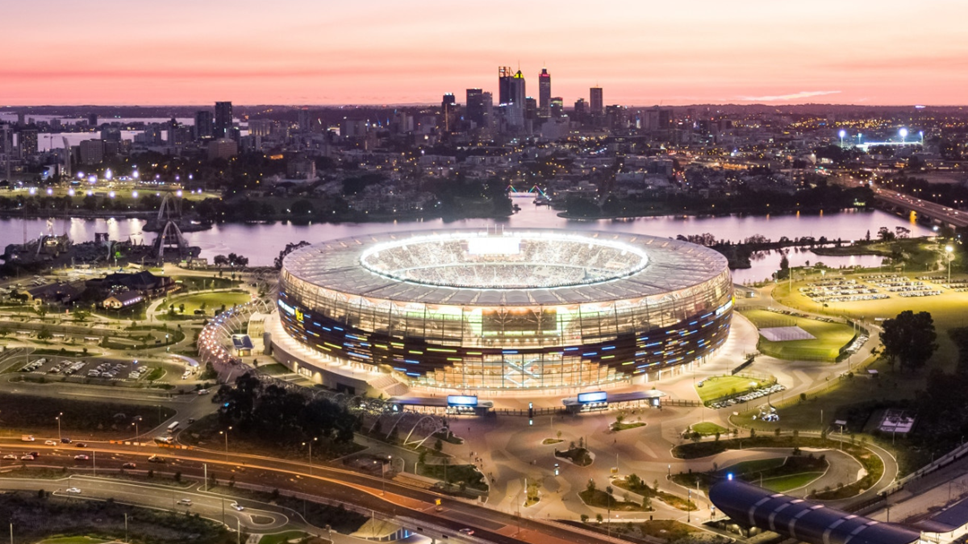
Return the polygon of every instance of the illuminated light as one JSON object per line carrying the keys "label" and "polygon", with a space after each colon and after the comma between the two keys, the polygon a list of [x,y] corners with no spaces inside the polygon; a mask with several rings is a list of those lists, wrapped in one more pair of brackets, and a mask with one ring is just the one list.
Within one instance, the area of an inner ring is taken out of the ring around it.
{"label": "illuminated light", "polygon": [[28,192],[31,196],[32,195],[36,194],[36,188],[32,187],[31,186],[28,190]]}
{"label": "illuminated light", "polygon": [[132,191],[132,197],[134,198],[138,198],[138,191]]}
{"label": "illuminated light", "polygon": [[114,191],[110,191],[109,193],[109,197],[113,199],[114,197],[115,199],[115,193]]}
{"label": "illuminated light", "polygon": [[112,171],[109,169],[108,168],[105,172],[104,177],[105,179],[110,180],[112,179],[113,175]]}
{"label": "illuminated light", "polygon": [[176,192],[176,196],[178,197],[182,197],[183,195],[183,191],[181,190],[177,190]]}
{"label": "illuminated light", "polygon": [[68,191],[68,195],[73,197],[74,195],[75,197],[75,191],[73,188],[69,188]]}
{"label": "illuminated light", "polygon": [[88,182],[91,184],[95,184],[97,181],[97,177],[94,175],[92,175],[88,177]]}
{"label": "illuminated light", "polygon": [[52,195],[53,193],[53,189],[48,187],[46,190],[46,194],[48,195]]}

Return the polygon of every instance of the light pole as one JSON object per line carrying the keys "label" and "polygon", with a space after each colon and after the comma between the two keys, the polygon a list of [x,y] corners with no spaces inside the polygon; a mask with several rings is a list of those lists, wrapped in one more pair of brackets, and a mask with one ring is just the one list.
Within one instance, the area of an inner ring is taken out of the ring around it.
{"label": "light pole", "polygon": [[902,127],[899,131],[899,135],[901,136],[902,140],[902,145],[906,143],[906,138],[908,135],[908,131],[907,129]]}
{"label": "light pole", "polygon": [[228,461],[228,437],[229,431],[231,431],[233,426],[229,426],[226,431],[220,431],[220,434],[224,435],[225,453],[225,460]]}
{"label": "light pole", "polygon": [[318,438],[313,438],[312,441],[307,442],[303,442],[302,445],[305,446],[308,444],[309,452],[309,461],[310,472],[311,476],[313,473],[312,450],[312,443],[318,440]]}
{"label": "light pole", "polygon": [[948,272],[948,283],[950,289],[951,279],[951,258],[953,251],[953,246],[949,244],[945,248]]}
{"label": "light pole", "polygon": [[[58,439],[59,443],[62,439],[61,428],[61,418],[63,414],[62,411],[55,419],[57,420],[58,428]],[[949,284],[950,282],[950,273],[949,275]],[[949,271],[950,269],[950,264],[949,266]]]}
{"label": "light pole", "polygon": [[137,421],[133,422],[132,421],[132,426],[134,426],[136,430],[135,439],[136,446],[137,446],[140,435],[140,431],[139,426]]}
{"label": "light pole", "polygon": [[841,149],[843,149],[844,145],[844,139],[846,135],[846,131],[843,129],[839,130],[840,144]]}

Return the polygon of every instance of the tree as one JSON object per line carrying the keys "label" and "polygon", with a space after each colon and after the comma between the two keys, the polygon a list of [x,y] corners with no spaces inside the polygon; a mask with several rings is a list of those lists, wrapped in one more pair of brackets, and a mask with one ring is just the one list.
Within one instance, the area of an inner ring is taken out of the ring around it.
{"label": "tree", "polygon": [[51,339],[53,337],[51,332],[44,326],[37,334],[37,339],[44,341]]}
{"label": "tree", "polygon": [[783,254],[780,261],[779,266],[779,271],[777,275],[777,279],[785,279],[789,277],[790,272],[789,267],[790,269],[789,261],[786,255],[787,254]]}
{"label": "tree", "polygon": [[590,478],[587,483],[586,487],[586,491],[590,494],[594,494],[594,491],[595,493],[597,487],[594,480]]}
{"label": "tree", "polygon": [[916,314],[910,310],[902,311],[896,318],[884,320],[880,338],[884,346],[884,354],[890,358],[892,365],[899,360],[902,370],[913,371],[923,367],[939,346],[936,342],[937,336],[931,314],[927,312],[920,312]]}
{"label": "tree", "polygon": [[229,264],[229,258],[224,255],[216,255],[213,260],[214,264],[219,267],[224,266]]}
{"label": "tree", "polygon": [[878,232],[878,237],[881,241],[888,242],[892,241],[896,238],[896,234],[886,227],[881,227]]}

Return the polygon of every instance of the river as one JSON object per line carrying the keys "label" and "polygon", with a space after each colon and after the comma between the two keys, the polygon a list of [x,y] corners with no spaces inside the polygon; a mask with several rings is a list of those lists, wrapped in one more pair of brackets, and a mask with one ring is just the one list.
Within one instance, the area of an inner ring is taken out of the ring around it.
{"label": "river", "polygon": [[[474,219],[446,222],[439,219],[415,222],[387,222],[297,225],[283,222],[268,224],[219,224],[208,230],[185,234],[190,243],[202,247],[201,256],[210,259],[219,254],[237,253],[249,257],[251,265],[269,265],[287,243],[303,241],[314,242],[368,233],[447,228],[479,228],[503,225],[507,228],[533,227],[628,232],[667,237],[711,233],[718,239],[737,241],[759,234],[771,239],[825,236],[829,239],[857,240],[865,237],[868,231],[875,237],[879,228],[901,226],[911,229],[911,237],[931,235],[931,229],[881,211],[769,216],[728,216],[709,218],[656,217],[618,220],[577,221],[560,218],[551,208],[534,206],[529,198],[519,197],[514,200],[522,210],[505,221]],[[68,233],[75,242],[92,241],[96,232],[107,232],[113,240],[132,240],[148,243],[154,238],[154,233],[142,233],[143,219],[78,219],[52,219],[54,234]],[[24,238],[33,239],[47,231],[46,219],[0,219],[0,249],[11,243],[21,243]],[[878,266],[882,258],[874,256],[818,256],[808,250],[791,248],[787,253],[791,266],[820,262],[832,267],[857,265]],[[780,252],[774,251],[755,256],[750,269],[733,271],[736,283],[767,279],[779,266]]]}

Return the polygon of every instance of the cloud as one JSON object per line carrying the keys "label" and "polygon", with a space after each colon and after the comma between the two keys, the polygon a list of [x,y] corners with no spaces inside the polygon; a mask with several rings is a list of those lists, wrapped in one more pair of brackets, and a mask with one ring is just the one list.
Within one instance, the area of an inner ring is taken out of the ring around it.
{"label": "cloud", "polygon": [[842,91],[836,90],[829,91],[802,91],[797,93],[782,95],[758,96],[741,96],[740,99],[744,101],[764,102],[785,101],[791,101],[815,97],[836,94],[838,94]]}

